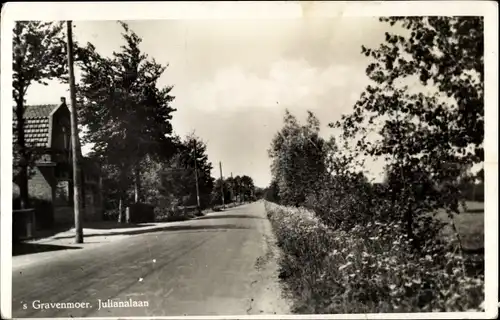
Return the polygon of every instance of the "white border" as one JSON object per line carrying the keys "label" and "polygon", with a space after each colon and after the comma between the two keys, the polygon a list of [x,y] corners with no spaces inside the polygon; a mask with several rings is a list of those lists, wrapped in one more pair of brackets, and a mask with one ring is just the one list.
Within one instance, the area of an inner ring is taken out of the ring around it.
{"label": "white border", "polygon": [[[359,314],[272,316],[188,317],[192,319],[295,319],[301,318],[320,319],[383,319],[408,319],[427,318],[431,319],[496,318],[498,310],[498,176],[498,90],[498,3],[494,1],[406,1],[372,2],[359,1],[345,2],[282,2],[275,2],[87,2],[54,2],[8,3],[3,7],[1,21],[2,32],[1,53],[1,118],[1,173],[3,178],[1,188],[1,285],[1,305],[2,317],[11,318],[11,295],[12,283],[11,246],[12,204],[11,200],[12,154],[12,132],[11,128],[12,114],[12,73],[11,54],[12,50],[11,33],[14,20],[136,20],[159,19],[277,19],[358,16],[477,15],[485,17],[485,149],[486,192],[485,221],[485,243],[486,256],[485,285],[485,312],[439,313]],[[153,317],[160,319],[177,319],[180,317]]]}

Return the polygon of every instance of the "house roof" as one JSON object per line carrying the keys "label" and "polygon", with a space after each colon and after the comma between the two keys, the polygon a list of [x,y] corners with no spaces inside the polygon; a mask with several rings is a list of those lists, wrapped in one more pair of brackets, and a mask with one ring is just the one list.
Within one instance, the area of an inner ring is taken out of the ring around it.
{"label": "house roof", "polygon": [[[49,147],[50,131],[50,120],[53,112],[62,105],[30,105],[25,107],[25,110],[23,118],[25,119],[25,141],[27,147]],[[13,121],[14,129],[16,129],[17,120],[14,112],[14,117]],[[17,143],[17,135],[14,133],[13,139],[13,143]]]}

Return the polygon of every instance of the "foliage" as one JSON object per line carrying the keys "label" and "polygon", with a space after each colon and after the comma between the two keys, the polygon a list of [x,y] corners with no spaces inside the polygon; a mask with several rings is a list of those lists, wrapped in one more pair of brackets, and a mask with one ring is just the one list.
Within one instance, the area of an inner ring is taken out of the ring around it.
{"label": "foliage", "polygon": [[[256,188],[254,184],[253,180],[250,176],[246,175],[225,178],[224,181],[223,188],[224,192],[224,200],[226,204],[236,201],[238,202],[251,201],[255,200],[255,196]],[[212,204],[222,204],[221,193],[221,180],[217,178],[216,184],[213,189],[212,194]]]}
{"label": "foliage", "polygon": [[294,311],[300,313],[347,313],[469,311],[481,309],[484,298],[484,280],[482,276],[472,278],[465,273],[463,257],[454,253],[446,244],[422,246],[422,255],[413,254],[409,249],[411,239],[400,229],[397,221],[382,222],[375,220],[365,224],[358,224],[348,232],[342,229],[332,229],[321,222],[313,212],[307,210],[280,206],[266,202],[266,209],[281,248],[283,252],[280,263],[281,269],[280,276],[285,282],[289,291],[294,299]]}
{"label": "foliage", "polygon": [[270,202],[279,203],[280,203],[279,192],[279,187],[277,182],[273,179],[268,187],[265,189],[264,194],[264,199]]}
{"label": "foliage", "polygon": [[283,128],[276,134],[271,143],[271,147],[268,151],[269,155],[272,160],[272,171],[273,177],[279,188],[279,195],[281,203],[288,204],[300,205],[305,202],[307,193],[316,190],[317,182],[326,172],[325,160],[326,162],[328,144],[319,135],[319,121],[312,112],[308,112],[308,116],[306,125],[300,125],[295,117],[287,110],[285,114]]}
{"label": "foliage", "polygon": [[[483,161],[483,60],[482,17],[397,17],[380,19],[393,25],[397,23],[409,32],[405,35],[386,34],[386,42],[376,49],[362,48],[362,52],[374,60],[365,71],[372,81],[355,105],[353,112],[330,126],[341,129],[341,135],[326,141],[319,136],[319,121],[309,112],[307,125],[301,125],[287,110],[283,128],[274,138],[269,151],[273,180],[266,192],[266,199],[295,208],[267,204],[268,214],[284,253],[281,274],[297,301],[296,310],[301,313],[400,312],[431,311],[463,311],[480,308],[484,297],[484,280],[481,275],[469,276],[470,266],[481,264],[465,260],[461,241],[452,214],[458,213],[467,191],[479,181],[484,181],[484,171],[479,171],[475,176],[470,173],[473,165]],[[364,174],[362,157],[382,158],[386,162],[384,182],[371,184]],[[443,227],[449,222],[456,237],[453,242],[444,237]],[[449,215],[447,221],[439,221],[434,215],[444,210]],[[421,85],[411,84],[416,79]]]}
{"label": "foliage", "polygon": [[140,188],[140,172],[141,162],[148,156],[165,159],[171,156],[175,151],[175,147],[170,136],[172,129],[170,121],[172,117],[171,113],[175,111],[169,104],[175,98],[170,95],[172,87],[157,88],[158,81],[164,72],[166,68],[140,51],[141,39],[123,23],[121,23],[124,30],[123,37],[126,43],[121,48],[121,52],[114,52],[111,58],[103,57],[97,53],[94,46],[89,43],[85,49],[87,59],[81,63],[82,73],[82,80],[77,89],[78,95],[78,102],[82,106],[79,110],[80,122],[88,128],[84,138],[85,142],[92,143],[94,152],[103,157],[107,158],[107,162],[114,164],[119,167],[123,176],[133,172],[136,189],[136,201],[140,197],[137,193]]}
{"label": "foliage", "polygon": [[224,199],[224,204],[228,204],[232,202],[231,200],[232,192],[231,194],[232,179],[230,178],[223,180],[222,181],[219,177],[217,180],[216,178],[214,185],[211,195],[211,205],[213,206],[222,205],[222,199],[221,194],[223,191]]}
{"label": "foliage", "polygon": [[24,135],[24,124],[25,98],[28,88],[34,83],[39,83],[47,85],[46,80],[61,77],[65,71],[64,41],[62,32],[63,24],[59,23],[36,21],[16,21],[13,33],[13,96],[15,104],[14,115],[17,122],[13,129],[13,133],[17,138],[17,142],[13,149],[13,162],[14,174],[13,179],[19,184],[21,197],[21,205],[26,208],[29,204],[28,182],[29,167],[32,167],[37,155],[35,150],[26,145]]}
{"label": "foliage", "polygon": [[348,230],[358,224],[362,224],[372,220],[376,216],[381,217],[387,212],[377,205],[377,200],[373,195],[372,187],[365,176],[360,172],[345,172],[347,173],[332,176],[328,175],[323,176],[317,183],[317,191],[312,193],[307,194],[307,198],[303,206],[314,211],[323,222],[332,227]]}
{"label": "foliage", "polygon": [[240,202],[241,201],[249,201],[253,200],[254,192],[255,194],[255,186],[253,180],[250,176],[246,175],[239,176],[239,175],[234,178],[235,186],[234,185],[235,192],[239,197]]}
{"label": "foliage", "polygon": [[[120,163],[114,163],[109,161],[110,159],[102,155],[92,152],[86,156],[101,166],[102,191],[102,196],[105,201],[103,201],[105,216],[106,219],[113,220],[119,219],[121,213],[122,214],[121,219],[124,213],[123,211],[127,203],[131,202],[133,198],[129,188],[133,183],[132,176],[123,174],[124,168],[120,167]],[[119,211],[121,205],[122,212]]]}
{"label": "foliage", "polygon": [[160,171],[159,176],[160,186],[159,191],[162,196],[170,198],[180,205],[197,205],[196,194],[196,183],[195,166],[197,171],[200,200],[201,207],[206,207],[210,201],[210,195],[213,188],[213,179],[211,176],[212,165],[208,159],[206,143],[192,133],[183,140],[177,139],[178,150],[175,154]]}
{"label": "foliage", "polygon": [[255,190],[255,199],[257,200],[264,199],[266,190],[265,188],[256,187]]}
{"label": "foliage", "polygon": [[[457,213],[461,198],[460,179],[472,164],[483,161],[484,115],[484,89],[483,20],[479,17],[394,17],[380,19],[393,25],[398,24],[408,31],[408,35],[386,33],[386,41],[376,49],[362,48],[362,52],[374,60],[366,69],[367,75],[375,84],[368,86],[355,105],[352,114],[345,115],[334,126],[343,129],[344,138],[357,140],[357,150],[368,156],[383,157],[388,163],[386,171],[390,178],[391,199],[399,208],[400,218],[404,220],[408,234],[413,235],[414,218],[421,214],[443,208],[450,213]],[[413,93],[407,83],[416,78],[423,88],[420,93]],[[374,133],[380,137],[373,142],[369,138]]]}

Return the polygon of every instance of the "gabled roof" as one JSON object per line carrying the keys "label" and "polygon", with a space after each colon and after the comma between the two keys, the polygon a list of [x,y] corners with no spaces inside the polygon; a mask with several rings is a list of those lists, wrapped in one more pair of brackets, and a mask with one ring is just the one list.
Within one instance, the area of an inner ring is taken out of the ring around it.
{"label": "gabled roof", "polygon": [[[27,147],[49,147],[51,130],[51,119],[54,112],[60,107],[65,104],[61,104],[59,105],[32,105],[26,106],[23,118],[25,119],[25,141]],[[15,113],[14,112],[13,119],[14,130],[16,129],[17,121]],[[13,134],[13,143],[17,143],[17,135]]]}

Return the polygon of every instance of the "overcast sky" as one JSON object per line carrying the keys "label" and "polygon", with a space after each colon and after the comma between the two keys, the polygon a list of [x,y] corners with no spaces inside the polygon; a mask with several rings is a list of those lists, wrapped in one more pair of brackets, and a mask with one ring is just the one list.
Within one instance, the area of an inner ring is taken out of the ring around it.
{"label": "overcast sky", "polygon": [[[141,49],[160,63],[169,66],[160,80],[159,86],[174,85],[172,93],[176,97],[173,105],[177,110],[173,116],[174,131],[182,136],[193,131],[207,142],[209,159],[214,167],[213,175],[218,177],[218,163],[222,160],[224,175],[247,174],[253,178],[257,186],[266,187],[270,181],[270,162],[267,153],[272,137],[281,127],[285,108],[289,109],[300,119],[305,119],[307,109],[313,111],[319,118],[324,128],[324,135],[329,135],[327,124],[338,119],[342,113],[349,112],[367,83],[365,72],[368,61],[360,52],[362,45],[373,47],[381,43],[388,27],[373,17],[346,17],[338,18],[255,20],[185,20],[127,21],[130,27],[143,39]],[[74,36],[81,43],[91,42],[102,55],[109,56],[123,44],[121,25],[113,21],[75,21]],[[53,81],[48,87],[37,85],[30,87],[27,96],[27,104],[58,103],[61,96],[69,97],[66,86]],[[371,170],[375,176],[380,170],[380,165],[373,165]]]}

